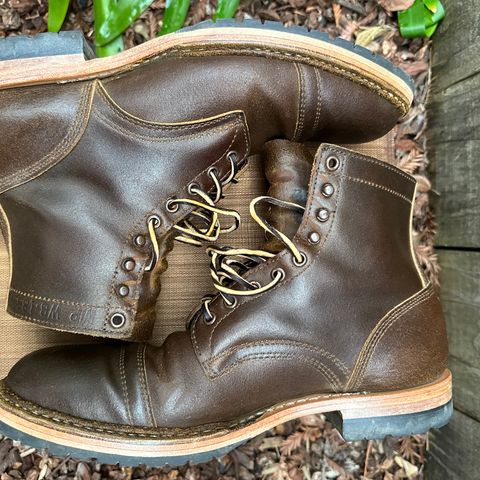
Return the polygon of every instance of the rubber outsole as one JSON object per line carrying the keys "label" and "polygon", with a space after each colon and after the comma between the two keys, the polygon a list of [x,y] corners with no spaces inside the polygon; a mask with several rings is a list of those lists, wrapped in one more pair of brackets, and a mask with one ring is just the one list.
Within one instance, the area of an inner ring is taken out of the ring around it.
{"label": "rubber outsole", "polygon": [[87,43],[81,31],[64,31],[57,33],[49,32],[45,33],[41,33],[35,36],[13,36],[0,39],[0,61],[50,56],[59,56],[80,54],[89,59],[95,57],[95,54]]}
{"label": "rubber outsole", "polygon": [[[453,403],[451,401],[444,405],[427,411],[410,414],[344,420],[339,412],[325,413],[326,418],[334,425],[346,441],[382,439],[388,436],[398,437],[425,433],[434,428],[440,428],[447,424],[453,413]],[[174,467],[180,466],[189,462],[194,464],[203,463],[222,456],[247,442],[243,441],[215,450],[199,454],[169,457],[151,457],[123,456],[96,452],[71,448],[31,436],[4,423],[0,419],[0,432],[7,437],[19,441],[23,444],[38,449],[47,449],[50,455],[77,458],[81,460],[95,460],[100,463],[111,464],[119,464],[123,466],[135,466],[141,464],[151,467],[161,467],[167,465]]]}
{"label": "rubber outsole", "polygon": [[177,467],[189,463],[197,464],[204,463],[223,456],[238,447],[246,443],[246,441],[239,442],[230,446],[207,452],[190,455],[170,457],[145,457],[116,455],[72,448],[31,436],[4,423],[0,419],[0,433],[9,438],[21,442],[24,446],[32,447],[39,450],[44,449],[48,450],[49,455],[55,456],[75,458],[84,461],[94,460],[103,464],[118,464],[125,467],[143,465],[150,467],[162,467],[168,465],[172,467]]}

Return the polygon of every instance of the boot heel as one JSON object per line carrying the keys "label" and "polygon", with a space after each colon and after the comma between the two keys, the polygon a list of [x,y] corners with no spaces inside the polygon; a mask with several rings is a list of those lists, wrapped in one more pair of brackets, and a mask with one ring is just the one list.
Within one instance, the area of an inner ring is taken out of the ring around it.
{"label": "boot heel", "polygon": [[58,33],[42,33],[33,37],[25,36],[8,37],[0,40],[0,89],[11,87],[22,83],[23,79],[29,76],[30,72],[40,70],[45,73],[56,69],[64,71],[73,68],[82,69],[87,60],[96,56],[85,40],[82,31],[66,31]]}
{"label": "boot heel", "polygon": [[0,39],[0,61],[19,60],[30,58],[42,57],[78,55],[83,59],[93,58],[95,56],[92,50],[85,40],[82,31],[65,31],[57,33],[42,33],[35,36],[16,36]]}
{"label": "boot heel", "polygon": [[386,416],[358,418],[345,418],[341,412],[331,412],[325,414],[326,418],[336,427],[346,441],[378,439],[382,439],[387,436],[405,436],[415,434],[421,434],[425,433],[432,428],[439,428],[447,424],[452,416],[453,408],[453,404],[450,400],[448,403],[436,408],[416,413]]}

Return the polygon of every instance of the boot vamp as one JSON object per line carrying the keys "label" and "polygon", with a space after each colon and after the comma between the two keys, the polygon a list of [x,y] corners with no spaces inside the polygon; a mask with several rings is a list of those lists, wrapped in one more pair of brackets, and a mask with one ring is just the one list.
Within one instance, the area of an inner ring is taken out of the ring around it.
{"label": "boot vamp", "polygon": [[134,424],[140,426],[151,426],[153,422],[145,402],[147,385],[140,382],[144,379],[138,376],[138,371],[143,369],[143,357],[146,346],[141,344],[131,344],[114,343],[106,344],[56,347],[38,351],[25,357],[14,366],[5,380],[6,386],[17,395],[26,400],[45,408],[76,417],[88,420],[120,424]]}

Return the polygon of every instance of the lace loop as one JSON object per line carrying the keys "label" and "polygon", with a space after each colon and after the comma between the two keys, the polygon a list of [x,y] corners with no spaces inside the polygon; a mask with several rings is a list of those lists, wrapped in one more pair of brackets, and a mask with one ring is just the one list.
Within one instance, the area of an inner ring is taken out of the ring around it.
{"label": "lace loop", "polygon": [[[255,281],[250,281],[243,276],[248,270],[275,256],[273,253],[258,249],[218,247],[210,247],[206,250],[211,257],[211,266],[210,270],[215,289],[222,296],[227,307],[234,308],[238,302],[237,297],[258,295],[271,289],[284,280],[286,275],[284,270],[280,268],[272,269],[271,276],[272,280],[264,286]],[[250,204],[250,215],[264,230],[282,241],[291,254],[294,262],[298,266],[304,265],[307,259],[304,253],[299,250],[293,241],[277,229],[258,213],[258,207],[263,203],[283,207],[303,213],[305,209],[300,205],[266,196],[261,196],[252,200]],[[211,296],[202,303],[201,309],[207,324],[215,323],[215,315],[210,311]]]}
{"label": "lace loop", "polygon": [[[214,191],[210,194],[203,191],[197,182],[191,182],[187,188],[189,194],[199,197],[198,199],[172,197],[167,200],[166,207],[169,212],[174,213],[179,211],[181,205],[188,205],[195,208],[190,214],[188,218],[172,227],[180,233],[175,239],[180,242],[198,246],[204,241],[216,241],[220,234],[232,232],[239,227],[241,219],[240,215],[236,210],[216,207],[216,203],[223,197],[223,186],[235,181],[235,177],[239,170],[239,166],[229,154],[230,170],[225,179],[220,178],[218,169],[211,166],[207,173],[214,183]],[[157,217],[158,223],[149,220],[155,216],[150,216],[147,225],[152,247],[152,254],[145,271],[153,270],[159,258],[159,247],[155,231],[161,220]],[[233,219],[233,223],[227,227],[222,228],[219,221],[219,216],[225,216]]]}

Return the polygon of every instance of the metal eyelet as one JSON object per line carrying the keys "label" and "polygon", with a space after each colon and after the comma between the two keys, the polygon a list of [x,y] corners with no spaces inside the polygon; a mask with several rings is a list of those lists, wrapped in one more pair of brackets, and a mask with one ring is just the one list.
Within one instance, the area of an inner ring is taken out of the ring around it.
{"label": "metal eyelet", "polygon": [[301,261],[297,261],[296,257],[293,256],[292,259],[294,265],[298,267],[302,267],[303,266],[307,263],[307,259],[306,255],[302,252],[300,252],[302,259]]}
{"label": "metal eyelet", "polygon": [[126,323],[126,316],[122,313],[119,312],[112,314],[109,320],[112,327],[116,329],[119,329],[123,327]]}
{"label": "metal eyelet", "polygon": [[145,236],[141,234],[139,234],[135,236],[134,240],[134,244],[139,247],[141,247],[145,246],[147,241]]}
{"label": "metal eyelet", "polygon": [[158,215],[154,214],[153,214],[149,216],[147,220],[147,224],[150,224],[148,223],[153,222],[153,226],[156,230],[162,224],[161,219]]}
{"label": "metal eyelet", "polygon": [[326,163],[326,168],[330,171],[334,171],[338,169],[340,165],[340,162],[338,158],[334,156],[331,156],[327,158]]}
{"label": "metal eyelet", "polygon": [[122,266],[123,270],[124,270],[128,272],[132,271],[135,269],[136,265],[135,261],[132,258],[128,258],[123,261]]}
{"label": "metal eyelet", "polygon": [[207,325],[212,325],[216,320],[216,315],[214,314],[213,313],[210,319],[204,318],[204,323]]}
{"label": "metal eyelet", "polygon": [[314,244],[318,244],[320,240],[321,237],[320,236],[317,232],[312,232],[308,235],[308,239],[309,243]]}
{"label": "metal eyelet", "polygon": [[[276,279],[278,276],[278,282],[282,281],[284,280],[286,275],[284,270],[281,268],[277,268],[271,271],[271,277],[272,279]],[[279,276],[276,274],[280,274]]]}
{"label": "metal eyelet", "polygon": [[328,220],[330,215],[330,213],[328,209],[324,208],[320,208],[317,212],[316,218],[321,222],[324,222]]}
{"label": "metal eyelet", "polygon": [[328,183],[326,183],[322,186],[321,191],[322,195],[327,198],[332,196],[334,192],[334,188],[332,184]]}
{"label": "metal eyelet", "polygon": [[173,203],[173,202],[175,199],[175,197],[170,197],[166,202],[166,208],[169,212],[174,213],[178,211],[179,207],[178,203]]}
{"label": "metal eyelet", "polygon": [[227,155],[228,160],[233,161],[231,162],[236,162],[238,158],[238,156],[237,152],[232,150],[233,151],[228,152]]}
{"label": "metal eyelet", "polygon": [[194,195],[197,193],[192,190],[196,189],[198,190],[200,189],[200,185],[196,182],[192,182],[188,185],[187,190],[187,191],[190,195]]}
{"label": "metal eyelet", "polygon": [[210,176],[215,175],[218,179],[219,175],[219,171],[217,167],[213,166],[212,166],[208,168],[207,173]]}
{"label": "metal eyelet", "polygon": [[118,296],[123,297],[125,297],[129,295],[130,291],[129,287],[127,285],[123,284],[122,284],[117,287],[117,292]]}
{"label": "metal eyelet", "polygon": [[227,308],[232,309],[236,308],[238,305],[238,300],[235,296],[232,302],[233,303],[227,303],[224,298],[224,303]]}

